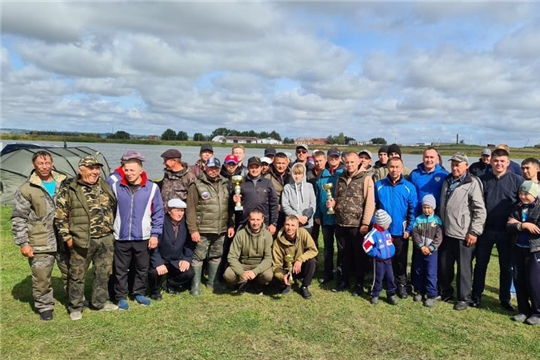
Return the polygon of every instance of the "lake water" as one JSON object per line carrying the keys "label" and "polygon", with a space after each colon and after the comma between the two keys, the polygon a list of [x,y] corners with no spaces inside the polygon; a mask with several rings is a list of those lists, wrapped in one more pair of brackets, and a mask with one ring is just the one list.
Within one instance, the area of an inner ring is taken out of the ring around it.
{"label": "lake water", "polygon": [[[178,150],[182,153],[182,160],[191,165],[198,159],[200,147],[184,146],[150,145],[128,144],[98,143],[83,143],[69,142],[68,146],[72,147],[79,146],[87,146],[103,153],[107,160],[111,169],[115,169],[119,165],[122,154],[127,150],[136,150],[148,159],[144,164],[145,170],[151,179],[161,178],[163,173],[163,168],[162,159],[160,155],[169,148],[174,148]],[[404,154],[403,159],[405,166],[412,170],[422,161],[422,155],[412,155]],[[214,147],[214,155],[222,161],[231,151],[231,147]],[[247,148],[244,163],[247,163],[247,159],[252,156],[257,156],[262,157],[264,153],[264,149],[259,149]],[[44,146],[63,146],[63,142],[36,142],[36,144]],[[2,145],[20,142],[20,141],[3,140]],[[277,151],[293,153],[293,149],[279,149],[278,147]],[[443,156],[444,166],[448,168],[447,161],[449,157]],[[475,158],[471,158],[471,163],[478,160]],[[372,160],[374,163],[377,158]]]}

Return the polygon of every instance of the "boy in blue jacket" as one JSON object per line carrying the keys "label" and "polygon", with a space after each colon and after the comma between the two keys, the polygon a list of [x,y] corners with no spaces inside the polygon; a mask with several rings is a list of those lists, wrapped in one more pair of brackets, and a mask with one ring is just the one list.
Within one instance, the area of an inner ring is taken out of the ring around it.
{"label": "boy in blue jacket", "polygon": [[397,305],[397,300],[396,293],[397,287],[395,283],[391,258],[395,253],[395,249],[392,238],[388,230],[387,230],[392,222],[391,218],[385,210],[377,210],[375,213],[375,223],[372,230],[364,237],[363,248],[366,253],[373,258],[375,271],[372,289],[371,290],[371,302],[374,306],[378,304],[379,296],[382,290],[383,281],[386,281],[386,289],[388,302],[392,305]]}
{"label": "boy in blue jacket", "polygon": [[429,194],[423,197],[422,202],[422,208],[423,214],[416,218],[412,232],[413,244],[414,242],[412,265],[413,279],[413,283],[416,293],[413,299],[415,301],[421,301],[425,295],[424,307],[434,307],[438,293],[437,288],[438,255],[437,250],[442,241],[442,220],[434,212],[436,208],[436,200],[433,195]]}

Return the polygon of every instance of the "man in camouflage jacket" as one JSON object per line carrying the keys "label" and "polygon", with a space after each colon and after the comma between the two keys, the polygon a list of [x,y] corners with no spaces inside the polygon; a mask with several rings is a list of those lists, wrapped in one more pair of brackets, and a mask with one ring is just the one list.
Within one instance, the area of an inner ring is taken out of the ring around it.
{"label": "man in camouflage jacket", "polygon": [[55,223],[60,236],[70,250],[70,261],[68,294],[69,302],[68,306],[72,320],[80,320],[82,316],[85,277],[91,261],[93,262],[95,275],[92,290],[91,307],[97,310],[116,310],[118,306],[107,303],[108,293],[108,281],[112,271],[114,237],[112,236],[116,199],[109,186],[100,176],[102,164],[93,156],[89,155],[81,159],[79,163],[79,175],[74,179],[69,179],[63,183],[58,196]]}
{"label": "man in camouflage jacket", "polygon": [[51,286],[51,277],[55,260],[61,272],[65,288],[67,288],[68,264],[68,258],[62,241],[59,245],[53,225],[56,197],[60,184],[66,177],[62,174],[52,171],[53,163],[51,154],[46,151],[40,151],[33,155],[32,162],[34,169],[27,181],[20,186],[15,195],[15,201],[12,216],[12,229],[15,244],[19,246],[22,255],[28,258],[32,274],[32,292],[35,310],[40,313],[41,320],[51,320],[53,316],[54,304],[53,290]]}

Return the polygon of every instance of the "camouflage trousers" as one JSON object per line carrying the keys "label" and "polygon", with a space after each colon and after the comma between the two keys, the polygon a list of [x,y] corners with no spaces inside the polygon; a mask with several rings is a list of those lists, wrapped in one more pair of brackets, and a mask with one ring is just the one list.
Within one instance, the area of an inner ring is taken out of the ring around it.
{"label": "camouflage trousers", "polygon": [[91,262],[93,266],[94,279],[92,287],[91,306],[96,309],[102,309],[108,299],[108,281],[112,271],[114,241],[113,234],[97,239],[90,239],[89,248],[83,248],[75,246],[71,247],[68,291],[69,297],[69,302],[68,306],[70,312],[77,311],[82,311],[84,304],[84,294],[85,278]]}
{"label": "camouflage trousers", "polygon": [[32,275],[32,293],[34,300],[34,307],[39,313],[50,310],[54,310],[55,300],[54,302],[53,290],[51,286],[51,278],[55,260],[60,271],[64,286],[65,291],[67,288],[69,257],[69,253],[59,252],[57,253],[51,253],[35,254],[33,258],[28,259]]}
{"label": "camouflage trousers", "polygon": [[205,259],[208,259],[209,263],[219,264],[221,260],[225,238],[225,233],[223,234],[200,234],[200,241],[197,243],[192,260],[192,266],[202,266]]}

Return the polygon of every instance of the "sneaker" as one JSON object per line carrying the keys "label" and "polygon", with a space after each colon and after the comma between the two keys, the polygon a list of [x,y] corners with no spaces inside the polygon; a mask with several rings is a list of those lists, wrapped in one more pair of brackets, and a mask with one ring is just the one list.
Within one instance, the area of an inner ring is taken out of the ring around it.
{"label": "sneaker", "polygon": [[510,304],[512,303],[508,302],[501,302],[501,304],[502,308],[510,312],[511,312],[515,311],[515,307]]}
{"label": "sneaker", "polygon": [[415,302],[421,302],[423,297],[422,294],[421,294],[418,293],[414,295],[413,300]]}
{"label": "sneaker", "polygon": [[160,301],[162,300],[162,296],[161,293],[154,293],[156,294],[152,294],[151,293],[150,298],[155,301]]}
{"label": "sneaker", "polygon": [[129,306],[126,300],[124,299],[122,299],[117,302],[118,309],[119,308],[121,310],[128,310],[129,308]]}
{"label": "sneaker", "polygon": [[469,306],[475,308],[479,308],[480,306],[480,300],[476,298],[473,297],[469,303]]}
{"label": "sneaker", "polygon": [[304,299],[310,299],[312,295],[309,291],[307,286],[302,286],[300,289],[301,294]]}
{"label": "sneaker", "polygon": [[114,311],[119,309],[119,307],[117,305],[107,302],[102,308],[97,311]]}
{"label": "sneaker", "polygon": [[379,297],[373,297],[370,299],[370,303],[374,305],[377,305],[379,302]]}
{"label": "sneaker", "polygon": [[399,285],[398,287],[397,296],[402,299],[406,299],[408,296],[407,290],[405,286],[403,285]]}
{"label": "sneaker", "polygon": [[361,297],[363,293],[363,287],[360,285],[356,285],[354,290],[353,292],[353,296],[357,297]]}
{"label": "sneaker", "polygon": [[430,297],[426,299],[423,304],[424,306],[430,308],[434,307],[435,303],[437,302],[437,298],[435,297]]}
{"label": "sneaker", "polygon": [[141,305],[144,306],[148,306],[151,304],[151,300],[146,297],[142,295],[136,295],[135,297],[135,301]]}
{"label": "sneaker", "polygon": [[333,280],[333,277],[325,277],[323,278],[319,278],[318,280],[319,284],[324,285],[328,284],[329,283]]}
{"label": "sneaker", "polygon": [[82,312],[80,311],[74,311],[70,313],[70,317],[72,321],[81,320],[82,318]]}
{"label": "sneaker", "polygon": [[511,317],[511,321],[512,320],[516,322],[523,323],[527,318],[528,317],[524,314],[520,313],[520,314],[515,315]]}
{"label": "sneaker", "polygon": [[392,295],[388,297],[388,303],[392,305],[397,305],[398,303],[398,301],[396,295]]}
{"label": "sneaker", "polygon": [[341,282],[331,290],[333,291],[331,292],[339,292],[346,291],[349,287],[349,285],[345,283]]}
{"label": "sneaker", "polygon": [[525,320],[524,323],[530,325],[536,325],[540,322],[540,318],[537,316],[531,316]]}
{"label": "sneaker", "polygon": [[169,287],[168,286],[164,288],[165,292],[172,295],[176,295],[180,294],[179,290],[177,288]]}
{"label": "sneaker", "polygon": [[244,295],[249,287],[249,281],[248,283],[247,281],[240,284],[237,291],[237,295]]}
{"label": "sneaker", "polygon": [[466,301],[459,301],[454,305],[453,309],[457,311],[459,311],[466,310],[468,307],[468,302]]}
{"label": "sneaker", "polygon": [[53,310],[48,310],[41,312],[40,315],[41,320],[48,321],[52,320],[53,318]]}
{"label": "sneaker", "polygon": [[291,286],[290,285],[285,287],[284,287],[282,291],[281,292],[282,295],[286,295],[290,294],[291,290]]}

